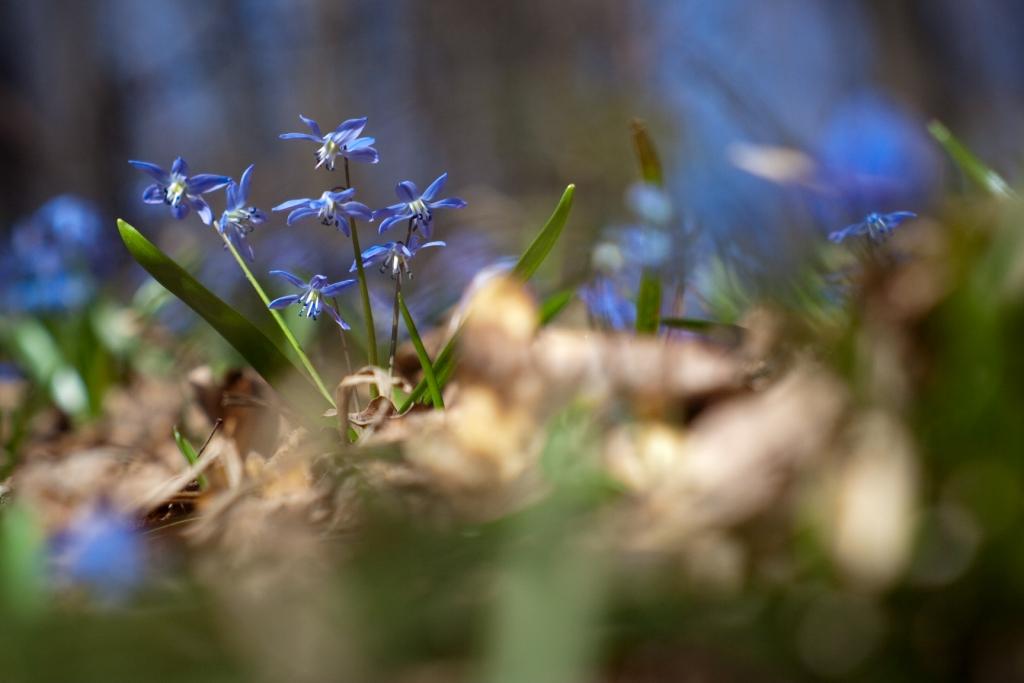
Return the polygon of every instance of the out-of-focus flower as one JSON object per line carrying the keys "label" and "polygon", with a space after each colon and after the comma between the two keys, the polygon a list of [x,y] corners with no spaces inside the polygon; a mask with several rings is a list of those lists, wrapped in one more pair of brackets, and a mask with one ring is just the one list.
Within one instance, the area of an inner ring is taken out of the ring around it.
{"label": "out-of-focus flower", "polygon": [[664,225],[671,219],[673,211],[671,199],[662,188],[647,182],[637,182],[630,186],[626,193],[626,200],[630,208],[642,219],[658,225]]}
{"label": "out-of-focus flower", "polygon": [[368,221],[373,220],[374,213],[365,205],[356,201],[351,201],[351,197],[356,193],[354,187],[340,191],[325,191],[318,200],[309,198],[289,200],[274,207],[272,211],[280,211],[291,210],[287,219],[287,224],[291,225],[297,221],[316,214],[323,225],[333,225],[341,230],[346,236],[350,234],[347,220],[342,220],[342,216],[357,218]]}
{"label": "out-of-focus flower", "polygon": [[598,276],[578,291],[579,296],[589,310],[590,314],[612,329],[626,329],[634,326],[636,317],[636,309],[635,302],[624,294],[619,284],[612,278],[605,276]]}
{"label": "out-of-focus flower", "polygon": [[880,243],[897,227],[906,220],[918,217],[915,213],[907,211],[901,211],[886,214],[874,213],[868,214],[863,221],[852,224],[840,230],[835,231],[829,234],[829,238],[832,242],[839,243],[850,237],[866,235],[872,243]]}
{"label": "out-of-focus flower", "polygon": [[282,133],[279,139],[302,139],[311,141],[321,145],[316,153],[317,162],[316,168],[324,166],[329,170],[335,170],[335,161],[338,156],[356,161],[378,163],[380,154],[373,146],[376,140],[372,137],[359,137],[367,122],[367,117],[346,120],[333,131],[324,135],[316,121],[300,114],[300,119],[308,126],[312,133]]}
{"label": "out-of-focus flower", "polygon": [[[362,252],[363,266],[368,266],[380,261],[380,273],[390,271],[392,277],[396,277],[400,272],[409,278],[413,275],[408,263],[421,249],[446,246],[445,241],[431,241],[420,244],[414,237],[408,246],[400,241],[394,241],[372,246]],[[349,272],[353,272],[358,268],[354,261]]]}
{"label": "out-of-focus flower", "polygon": [[333,297],[347,287],[353,285],[356,281],[351,279],[328,284],[328,278],[323,275],[314,275],[308,283],[300,278],[286,271],[280,270],[271,270],[270,274],[283,278],[296,287],[302,290],[302,294],[282,296],[270,302],[269,309],[282,309],[297,303],[300,304],[299,316],[305,316],[313,320],[317,319],[324,309],[342,329],[347,330],[351,327],[341,318],[337,310],[330,304],[324,301],[324,297]]}
{"label": "out-of-focus flower", "polygon": [[250,165],[243,173],[239,182],[232,181],[228,184],[226,192],[226,207],[217,223],[218,231],[225,236],[238,251],[248,257],[251,262],[255,259],[252,247],[244,238],[253,231],[254,227],[265,222],[268,218],[263,211],[252,206],[247,206],[254,165]]}
{"label": "out-of-focus flower", "polygon": [[381,234],[400,221],[413,220],[413,230],[417,229],[428,239],[432,233],[433,209],[444,208],[464,208],[467,204],[464,200],[457,198],[436,199],[447,180],[448,175],[446,171],[432,182],[421,195],[413,181],[402,181],[396,185],[396,194],[402,201],[374,212],[374,219],[383,219],[378,229]]}
{"label": "out-of-focus flower", "polygon": [[226,186],[231,182],[231,177],[213,174],[198,174],[190,177],[188,165],[180,155],[174,162],[169,173],[159,166],[148,162],[130,160],[129,164],[151,176],[156,182],[145,189],[142,196],[144,202],[151,204],[166,204],[170,206],[172,215],[179,220],[186,217],[190,208],[196,211],[206,225],[210,225],[213,220],[212,210],[201,195]]}
{"label": "out-of-focus flower", "polygon": [[140,585],[144,577],[146,566],[146,550],[137,526],[124,515],[106,506],[100,506],[75,519],[72,524],[52,540],[52,555],[57,583],[83,586],[93,590],[100,597],[107,600],[116,600],[124,598]]}

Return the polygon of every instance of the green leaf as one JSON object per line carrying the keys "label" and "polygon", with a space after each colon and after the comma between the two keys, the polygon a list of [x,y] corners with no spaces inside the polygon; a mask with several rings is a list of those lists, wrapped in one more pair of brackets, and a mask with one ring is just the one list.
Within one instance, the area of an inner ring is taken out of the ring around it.
{"label": "green leaf", "polygon": [[656,274],[648,270],[643,273],[637,296],[637,308],[636,331],[643,334],[656,334],[659,326],[661,303],[661,284]]}
{"label": "green leaf", "polygon": [[540,232],[520,258],[511,273],[526,282],[532,276],[550,253],[557,241],[567,221],[572,206],[575,189],[575,185],[571,184],[567,187],[554,211]]}
{"label": "green leaf", "polygon": [[560,313],[565,309],[572,300],[576,293],[576,289],[566,289],[554,293],[547,298],[542,302],[539,314],[540,322],[540,326],[545,326],[549,323]]}
{"label": "green leaf", "polygon": [[401,292],[396,292],[400,309],[421,365],[435,409],[443,409],[444,405],[438,382],[435,376],[431,361],[416,327],[412,317],[405,303]]}
{"label": "green leaf", "polygon": [[1004,179],[995,171],[989,167],[958,139],[940,121],[932,121],[928,126],[928,130],[950,156],[963,173],[980,187],[991,195],[1005,197],[1014,197],[1015,193]]}
{"label": "green leaf", "polygon": [[89,410],[88,391],[80,372],[69,364],[55,337],[42,322],[30,318],[15,321],[11,326],[3,326],[2,335],[5,343],[37,384],[46,388],[52,401],[65,413],[80,418],[87,416]]}
{"label": "green leaf", "polygon": [[657,153],[644,122],[634,118],[631,124],[633,144],[640,168],[642,178],[646,182],[661,187],[664,183],[662,167]]}
{"label": "green leaf", "polygon": [[734,343],[740,343],[746,331],[743,327],[737,325],[708,320],[693,318],[670,317],[661,319],[660,324],[666,327],[676,329],[683,329],[702,333],[725,342]]}
{"label": "green leaf", "polygon": [[[183,456],[190,465],[194,465],[199,459],[199,455],[190,442],[180,433],[176,425],[173,429],[173,436],[179,450]],[[205,489],[209,485],[205,475],[201,474],[196,478],[201,488]]]}
{"label": "green leaf", "polygon": [[[575,185],[569,184],[554,211],[540,232],[520,258],[511,273],[525,282],[533,275],[551,251],[558,239],[566,223],[572,207]],[[439,386],[443,387],[454,371],[454,356],[459,330],[449,339],[433,363],[433,367]],[[406,410],[426,393],[428,387],[424,377],[398,407],[400,413]]]}
{"label": "green leaf", "polygon": [[6,607],[10,615],[22,618],[31,618],[39,614],[45,604],[45,589],[44,578],[47,572],[45,557],[45,537],[36,517],[28,507],[20,504],[11,504],[0,507],[0,606]]}
{"label": "green leaf", "polygon": [[263,330],[255,325],[206,288],[128,223],[118,218],[117,224],[122,240],[136,261],[169,291],[180,299],[205,320],[269,383],[280,391],[283,397],[301,409],[320,405],[314,391],[302,391],[306,385],[287,381],[290,365],[309,381],[300,364],[283,351],[287,343],[279,329],[274,327],[268,311],[263,311],[268,323]]}

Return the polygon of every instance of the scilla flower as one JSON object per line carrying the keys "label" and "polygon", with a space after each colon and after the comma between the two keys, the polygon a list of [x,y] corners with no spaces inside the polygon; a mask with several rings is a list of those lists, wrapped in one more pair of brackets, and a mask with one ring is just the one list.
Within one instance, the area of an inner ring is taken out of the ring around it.
{"label": "scilla flower", "polygon": [[354,187],[340,191],[325,191],[319,199],[297,199],[286,201],[279,205],[274,207],[272,211],[280,211],[291,210],[287,219],[287,224],[291,225],[297,221],[307,217],[317,215],[322,224],[335,226],[347,235],[350,235],[346,217],[358,218],[369,221],[373,219],[373,212],[365,205],[356,201],[349,201],[355,192]]}
{"label": "scilla flower", "polygon": [[440,208],[464,208],[467,204],[461,198],[435,199],[442,189],[449,175],[443,172],[421,195],[413,181],[401,181],[396,187],[396,194],[403,201],[374,212],[374,219],[383,219],[379,227],[379,233],[383,233],[397,223],[404,221],[413,220],[413,229],[418,229],[425,237],[429,238],[432,230],[433,210]]}
{"label": "scilla flower", "polygon": [[[379,260],[381,273],[390,271],[392,277],[396,277],[400,273],[409,277],[413,276],[408,263],[419,251],[426,248],[447,246],[444,241],[431,241],[419,245],[415,239],[408,246],[402,242],[398,241],[372,246],[362,252],[363,265],[368,267]],[[354,261],[349,272],[353,272],[358,268]]]}
{"label": "scilla flower", "polygon": [[897,227],[906,220],[918,217],[915,213],[906,211],[885,214],[873,213],[868,214],[863,221],[848,226],[842,229],[830,233],[829,238],[832,242],[839,243],[849,237],[866,235],[872,243],[878,243],[882,241]]}
{"label": "scilla flower", "polygon": [[358,137],[367,123],[367,117],[346,120],[333,131],[324,135],[316,121],[300,114],[300,118],[310,129],[313,134],[301,133],[285,133],[280,135],[280,139],[302,139],[311,141],[321,145],[316,153],[317,162],[316,169],[324,165],[329,170],[334,170],[335,161],[338,156],[356,161],[375,163],[379,162],[379,152],[372,146],[376,140],[372,137]]}
{"label": "scilla flower", "polygon": [[173,164],[169,173],[162,168],[152,163],[140,161],[128,161],[132,166],[150,175],[157,182],[146,188],[143,194],[143,201],[149,204],[166,204],[170,206],[172,215],[179,220],[185,218],[191,208],[197,212],[205,224],[210,225],[213,219],[212,211],[201,195],[228,185],[231,180],[228,176],[209,174],[198,174],[190,177],[188,166],[182,157],[177,157]]}
{"label": "scilla flower", "polygon": [[217,228],[231,243],[239,252],[247,256],[250,261],[254,260],[253,248],[246,242],[245,238],[256,226],[265,222],[268,218],[264,212],[252,206],[247,206],[254,165],[250,165],[243,173],[239,183],[231,181],[227,187],[226,193],[227,197],[225,209],[217,223]]}
{"label": "scilla flower", "polygon": [[299,315],[316,320],[322,311],[326,311],[342,329],[347,330],[351,327],[341,318],[337,310],[330,304],[324,301],[324,297],[333,297],[345,288],[354,284],[357,280],[351,279],[328,284],[327,277],[323,275],[314,275],[308,283],[296,276],[286,271],[280,270],[272,270],[269,274],[281,277],[296,287],[301,289],[303,293],[283,296],[270,302],[269,309],[282,309],[297,303],[301,305]]}

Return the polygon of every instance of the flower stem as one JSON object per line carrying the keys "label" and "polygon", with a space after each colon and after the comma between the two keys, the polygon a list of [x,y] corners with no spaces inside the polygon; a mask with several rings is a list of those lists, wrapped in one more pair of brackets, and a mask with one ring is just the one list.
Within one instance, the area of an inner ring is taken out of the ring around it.
{"label": "flower stem", "polygon": [[396,298],[405,322],[409,334],[417,353],[432,400],[435,409],[444,409],[444,404],[438,381],[434,372],[432,363],[409,311],[400,292]]}
{"label": "flower stem", "polygon": [[[378,355],[375,329],[366,276],[365,275],[362,254],[356,224],[353,217],[349,215],[348,220],[350,233],[354,251],[354,258],[357,270],[357,277],[367,331],[367,345],[368,361],[370,365],[378,366]],[[345,158],[345,177],[346,189],[351,187],[349,160]]]}
{"label": "flower stem", "polygon": [[393,375],[394,373],[395,358],[397,349],[397,343],[399,312],[401,297],[401,283],[402,273],[400,269],[395,276],[395,292],[389,356],[389,373]]}
{"label": "flower stem", "polygon": [[270,300],[239,253],[226,235],[219,233],[225,245],[231,253],[252,286],[282,331],[290,345],[291,345],[319,391],[332,407],[336,407],[335,403],[325,384],[283,319],[277,311],[269,308]]}

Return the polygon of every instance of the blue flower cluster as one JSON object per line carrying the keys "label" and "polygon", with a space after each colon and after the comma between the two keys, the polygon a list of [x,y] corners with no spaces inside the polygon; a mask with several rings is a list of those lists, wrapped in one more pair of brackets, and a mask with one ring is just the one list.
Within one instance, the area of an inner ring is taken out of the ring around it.
{"label": "blue flower cluster", "polygon": [[104,249],[102,226],[104,222],[96,206],[84,199],[73,195],[60,195],[48,201],[36,211],[13,226],[9,246],[0,249],[0,305],[2,311],[40,313],[65,311],[80,307],[91,298],[96,288],[95,274],[104,266],[109,252]]}
{"label": "blue flower cluster", "polygon": [[[332,226],[351,237],[357,220],[368,222],[378,221],[381,234],[401,222],[408,223],[405,239],[372,246],[358,254],[350,270],[357,271],[359,261],[370,264],[380,263],[381,272],[389,271],[393,277],[411,276],[410,261],[423,248],[446,246],[444,241],[427,241],[432,235],[435,211],[444,208],[463,208],[467,203],[460,198],[437,198],[449,176],[444,172],[421,193],[412,181],[404,180],[396,185],[396,194],[401,201],[375,211],[355,199],[356,189],[350,186],[349,161],[378,164],[380,156],[373,137],[362,136],[367,117],[346,120],[325,135],[316,120],[300,115],[310,133],[281,133],[280,139],[309,141],[316,144],[315,167],[333,171],[340,157],[345,167],[345,185],[323,191],[319,197],[287,200],[273,207],[273,212],[288,212],[286,222],[290,226],[303,219],[315,217],[323,225]],[[224,239],[249,260],[253,260],[253,251],[245,238],[256,226],[268,221],[268,215],[248,202],[254,166],[247,167],[237,184],[230,176],[203,173],[192,175],[185,160],[178,156],[169,172],[154,163],[130,160],[131,165],[149,175],[155,181],[145,189],[142,196],[144,203],[167,205],[173,217],[181,220],[193,210],[206,225],[214,225]],[[270,302],[269,307],[275,310],[298,304],[300,315],[315,320],[324,310],[343,329],[350,329],[334,306],[325,301],[356,281],[346,280],[330,283],[328,276],[317,274],[307,281],[285,270],[275,270],[270,273],[284,279],[299,289],[301,293],[282,296]],[[214,222],[212,209],[203,195],[226,187],[226,205],[220,219]]]}

